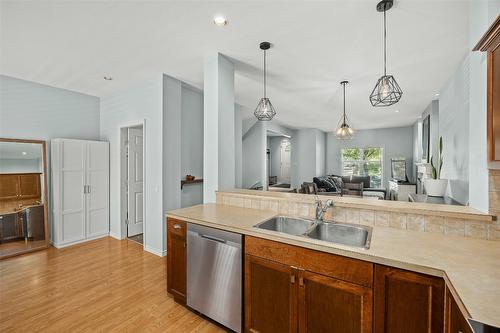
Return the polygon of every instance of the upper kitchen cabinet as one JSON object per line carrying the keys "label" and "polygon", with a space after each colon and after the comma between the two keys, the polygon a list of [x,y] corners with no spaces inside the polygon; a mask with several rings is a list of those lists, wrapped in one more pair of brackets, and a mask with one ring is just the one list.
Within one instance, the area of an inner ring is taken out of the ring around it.
{"label": "upper kitchen cabinet", "polygon": [[38,140],[10,139],[0,139],[0,258],[3,258],[47,247],[49,238],[47,222],[48,210],[46,174],[46,161],[45,142]]}
{"label": "upper kitchen cabinet", "polygon": [[487,107],[488,113],[487,120],[488,142],[488,153],[490,161],[500,161],[500,14],[491,26],[474,48],[474,51],[478,51],[487,52]]}
{"label": "upper kitchen cabinet", "polygon": [[444,279],[380,265],[376,265],[374,277],[374,333],[402,332],[409,333],[434,332],[443,332],[444,326]]}

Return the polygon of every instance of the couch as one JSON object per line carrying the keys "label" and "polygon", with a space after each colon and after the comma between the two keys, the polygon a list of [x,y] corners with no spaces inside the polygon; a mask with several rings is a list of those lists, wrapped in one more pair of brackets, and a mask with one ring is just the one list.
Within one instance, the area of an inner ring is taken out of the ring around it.
{"label": "couch", "polygon": [[362,196],[367,197],[377,197],[381,199],[385,199],[388,191],[384,188],[372,188],[370,185],[370,176],[346,176],[326,175],[328,176],[314,177],[313,181],[317,186],[319,192],[333,192],[341,195],[345,194]]}

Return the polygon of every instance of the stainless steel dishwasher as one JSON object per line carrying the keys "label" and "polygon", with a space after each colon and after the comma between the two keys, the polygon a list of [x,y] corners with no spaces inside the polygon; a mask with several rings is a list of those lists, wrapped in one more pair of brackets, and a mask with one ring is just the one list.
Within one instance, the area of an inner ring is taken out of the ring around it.
{"label": "stainless steel dishwasher", "polygon": [[188,224],[187,249],[187,305],[193,309],[237,332],[242,332],[242,235],[194,224]]}

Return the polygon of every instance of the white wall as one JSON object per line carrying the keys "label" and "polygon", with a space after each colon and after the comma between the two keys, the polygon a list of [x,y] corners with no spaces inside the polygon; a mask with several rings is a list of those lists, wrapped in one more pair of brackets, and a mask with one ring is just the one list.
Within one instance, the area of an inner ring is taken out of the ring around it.
{"label": "white wall", "polygon": [[[470,66],[469,56],[461,64],[454,74],[440,91],[439,102],[439,134],[443,139],[443,165],[441,173],[441,178],[450,180],[446,194],[463,204],[467,204],[469,200],[469,103]],[[433,162],[437,165],[436,156]]]}
{"label": "white wall", "polygon": [[[381,129],[365,130],[361,130],[357,131],[353,139],[346,141],[338,140],[332,133],[328,133],[327,140],[327,174],[334,174],[338,175],[342,173],[341,158],[341,149],[353,147],[367,148],[372,147],[382,147],[384,152],[383,160],[383,186],[388,187],[387,183],[391,176],[391,158],[398,157],[405,157],[407,160],[407,173],[411,172],[413,153],[413,126],[403,127]],[[407,176],[411,179],[411,174]]]}
{"label": "white wall", "polygon": [[[203,178],[203,96],[202,92],[194,88],[189,87],[186,85],[182,85],[181,96],[181,170],[180,177],[182,178],[189,174],[193,175],[197,178]],[[202,203],[203,201],[203,183],[199,183],[185,186],[181,192],[181,207],[186,207]]]}
{"label": "white wall", "polygon": [[270,176],[277,176],[279,181],[281,174],[281,144],[283,140],[288,140],[287,138],[278,136],[274,136],[272,137],[268,137],[268,149],[270,150],[270,154],[271,172]]}
{"label": "white wall", "polygon": [[163,255],[165,234],[162,207],[162,96],[163,76],[159,74],[148,80],[101,98],[101,111],[100,118],[101,138],[110,142],[110,234],[116,238],[122,238],[127,235],[120,233],[120,225],[125,222],[120,220],[120,148],[119,127],[126,126],[145,120],[144,137],[144,164],[146,174],[144,195],[147,203],[144,208],[145,222],[145,235],[144,244],[146,250],[159,255]]}

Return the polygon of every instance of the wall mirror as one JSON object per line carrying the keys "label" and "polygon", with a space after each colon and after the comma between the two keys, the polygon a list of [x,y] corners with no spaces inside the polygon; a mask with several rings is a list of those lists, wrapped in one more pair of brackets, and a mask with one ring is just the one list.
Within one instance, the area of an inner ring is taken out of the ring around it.
{"label": "wall mirror", "polygon": [[48,247],[48,211],[46,165],[46,147],[44,141],[32,140],[8,139],[0,138],[0,259]]}

